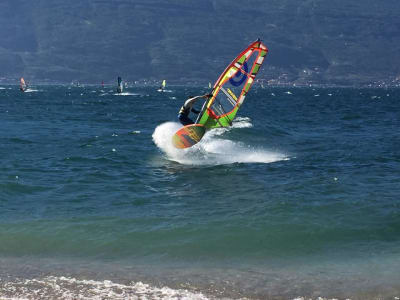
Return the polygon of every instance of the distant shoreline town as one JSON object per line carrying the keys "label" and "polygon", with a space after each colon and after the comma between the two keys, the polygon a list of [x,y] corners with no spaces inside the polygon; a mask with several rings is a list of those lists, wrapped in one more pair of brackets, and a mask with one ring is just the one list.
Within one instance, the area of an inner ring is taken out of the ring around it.
{"label": "distant shoreline town", "polygon": [[[342,82],[338,83],[334,82],[330,83],[324,82],[320,82],[313,80],[306,80],[303,78],[292,80],[285,74],[279,76],[281,77],[270,79],[256,79],[255,87],[265,88],[270,87],[315,87],[319,88],[340,87],[375,88],[400,88],[400,76],[383,80],[377,80],[369,82]],[[86,80],[61,81],[48,79],[29,78],[29,76],[25,76],[25,77],[31,85],[57,85],[80,86],[92,86],[101,85],[102,81],[97,83],[92,81]],[[186,79],[169,80],[170,85],[181,86],[202,86],[206,87],[208,85],[208,81],[194,79],[190,80]],[[129,76],[126,76],[128,86],[136,86],[140,87],[151,86],[159,86],[161,79],[129,80]],[[0,77],[0,84],[5,85],[19,85],[20,77]],[[115,80],[104,80],[103,84],[113,86],[115,85]]]}

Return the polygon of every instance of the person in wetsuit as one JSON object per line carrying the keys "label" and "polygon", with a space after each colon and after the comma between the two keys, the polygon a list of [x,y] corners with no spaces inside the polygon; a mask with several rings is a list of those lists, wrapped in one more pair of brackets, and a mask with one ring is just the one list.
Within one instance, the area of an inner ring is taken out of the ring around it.
{"label": "person in wetsuit", "polygon": [[213,95],[207,94],[204,95],[194,97],[190,96],[190,98],[186,100],[184,104],[179,111],[178,116],[179,121],[185,126],[187,125],[194,124],[194,121],[189,118],[190,111],[196,114],[200,113],[201,112],[193,108],[193,106],[199,99],[203,98],[207,99]]}

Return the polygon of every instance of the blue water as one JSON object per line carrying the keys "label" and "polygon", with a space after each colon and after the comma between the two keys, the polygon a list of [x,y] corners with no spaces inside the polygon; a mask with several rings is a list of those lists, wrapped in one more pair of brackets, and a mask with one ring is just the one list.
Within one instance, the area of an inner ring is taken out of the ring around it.
{"label": "blue water", "polygon": [[280,299],[311,298],[392,299],[400,293],[400,89],[317,88],[252,88],[232,128],[209,131],[198,145],[188,150],[176,150],[170,146],[170,136],[177,128],[176,115],[186,96],[208,92],[205,87],[169,87],[172,92],[158,93],[155,87],[131,87],[122,95],[116,95],[112,87],[36,86],[26,93],[19,92],[18,86],[3,86],[0,90],[0,297],[27,297],[35,291],[43,298],[94,297],[105,296],[118,300],[144,295],[148,298],[207,299],[221,298]]}

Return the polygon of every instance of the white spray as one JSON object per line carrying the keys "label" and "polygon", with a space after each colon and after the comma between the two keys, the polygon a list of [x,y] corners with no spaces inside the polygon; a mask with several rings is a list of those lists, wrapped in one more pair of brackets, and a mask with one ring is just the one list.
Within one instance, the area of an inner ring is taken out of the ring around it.
{"label": "white spray", "polygon": [[168,159],[187,165],[214,165],[238,163],[268,163],[290,159],[285,155],[261,149],[256,149],[231,140],[223,139],[221,136],[232,128],[244,128],[253,126],[248,118],[238,118],[231,128],[220,128],[211,130],[207,132],[199,143],[187,149],[178,149],[174,147],[171,141],[173,134],[183,126],[178,123],[168,122],[157,126],[152,136],[155,143],[166,155]]}

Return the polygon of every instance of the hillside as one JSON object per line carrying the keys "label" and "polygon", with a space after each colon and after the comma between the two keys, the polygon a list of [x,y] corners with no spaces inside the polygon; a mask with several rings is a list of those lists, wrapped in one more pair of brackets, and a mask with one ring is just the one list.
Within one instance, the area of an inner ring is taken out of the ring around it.
{"label": "hillside", "polygon": [[382,80],[389,81],[400,75],[400,0],[377,1],[315,0],[244,0],[240,1],[224,0],[46,0],[5,0],[0,2],[0,77],[17,77],[23,75],[31,80],[54,80],[68,82],[75,80],[93,82],[114,80],[118,75],[131,80],[167,78],[171,81],[196,80],[206,82],[214,80],[232,58],[250,42],[260,37],[271,50],[260,78],[300,83],[360,84]]}

